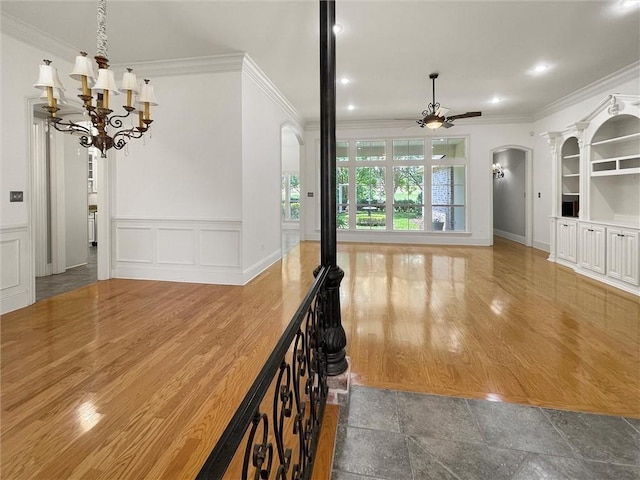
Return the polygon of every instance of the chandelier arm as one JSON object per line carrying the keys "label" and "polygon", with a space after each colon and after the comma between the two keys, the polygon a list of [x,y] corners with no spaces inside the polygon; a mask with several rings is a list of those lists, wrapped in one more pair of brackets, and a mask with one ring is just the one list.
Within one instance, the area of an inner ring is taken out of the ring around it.
{"label": "chandelier arm", "polygon": [[[138,128],[134,127],[133,128],[119,131],[113,136],[114,147],[118,149],[122,148],[126,142],[124,138],[120,138],[116,140],[118,137],[125,137],[128,139],[137,139],[142,137],[144,132],[140,131]],[[123,144],[119,147],[116,146],[122,143]]]}
{"label": "chandelier arm", "polygon": [[124,122],[120,119],[124,119],[130,116],[132,110],[127,110],[127,114],[125,115],[114,115],[110,117],[107,118],[108,124],[110,126],[116,128],[122,128]]}
{"label": "chandelier arm", "polygon": [[[65,122],[61,121],[51,121],[51,123],[56,130],[65,133],[73,132],[86,134],[91,136],[91,130],[83,126],[72,121]],[[67,128],[59,128],[59,126],[65,127]]]}

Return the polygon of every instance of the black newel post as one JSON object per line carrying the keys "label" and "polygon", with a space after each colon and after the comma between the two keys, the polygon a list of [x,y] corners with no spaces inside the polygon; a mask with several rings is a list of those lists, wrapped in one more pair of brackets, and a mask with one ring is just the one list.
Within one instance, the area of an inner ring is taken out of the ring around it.
{"label": "black newel post", "polygon": [[327,373],[331,376],[336,376],[346,371],[348,367],[346,359],[346,336],[341,321],[339,289],[345,272],[337,265],[336,206],[336,175],[335,94],[335,67],[336,63],[335,36],[333,29],[335,22],[335,0],[320,0],[320,76],[321,112],[321,193],[321,264],[330,268],[326,282],[326,306],[324,328],[324,342],[327,355]]}

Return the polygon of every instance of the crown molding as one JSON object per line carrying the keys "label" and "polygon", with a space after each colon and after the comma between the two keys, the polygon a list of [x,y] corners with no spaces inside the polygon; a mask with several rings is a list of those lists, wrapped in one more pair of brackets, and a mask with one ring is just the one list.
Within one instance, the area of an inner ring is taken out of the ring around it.
{"label": "crown molding", "polygon": [[597,95],[607,93],[622,83],[633,80],[637,80],[640,76],[640,61],[631,64],[590,84],[575,91],[547,105],[534,113],[532,118],[536,121]]}
{"label": "crown molding", "polygon": [[[418,126],[413,124],[411,119],[403,120],[381,119],[370,118],[372,119],[337,120],[336,124],[336,128],[343,129],[369,129],[373,128],[406,129],[410,127]],[[532,117],[528,115],[487,115],[487,116],[456,120],[456,125],[492,125],[522,123],[532,123]],[[306,130],[320,130],[320,122],[316,120],[312,121],[308,121],[306,125]]]}
{"label": "crown molding", "polygon": [[240,72],[244,61],[245,53],[241,52],[202,57],[192,57],[176,59],[133,62],[125,64],[117,63],[110,66],[117,72],[120,70],[124,71],[125,68],[133,68],[138,76],[160,77],[169,76],[190,75],[211,73],[234,72]]}
{"label": "crown molding", "polygon": [[62,59],[70,59],[71,62],[81,49],[65,42],[9,14],[3,12],[0,21],[1,29],[2,33],[6,34],[18,40],[31,46],[57,56]]}
{"label": "crown molding", "polygon": [[290,117],[294,122],[298,124],[301,129],[304,130],[305,124],[304,120],[299,113],[276,86],[258,66],[251,58],[248,54],[244,54],[244,61],[242,65],[242,72],[248,76],[256,85]]}

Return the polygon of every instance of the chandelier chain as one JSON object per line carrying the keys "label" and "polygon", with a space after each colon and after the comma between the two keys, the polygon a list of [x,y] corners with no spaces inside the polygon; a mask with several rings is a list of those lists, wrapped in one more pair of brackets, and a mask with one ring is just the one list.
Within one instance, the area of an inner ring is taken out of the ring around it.
{"label": "chandelier chain", "polygon": [[103,57],[108,58],[107,43],[106,23],[107,7],[106,0],[98,0],[97,13],[97,55]]}

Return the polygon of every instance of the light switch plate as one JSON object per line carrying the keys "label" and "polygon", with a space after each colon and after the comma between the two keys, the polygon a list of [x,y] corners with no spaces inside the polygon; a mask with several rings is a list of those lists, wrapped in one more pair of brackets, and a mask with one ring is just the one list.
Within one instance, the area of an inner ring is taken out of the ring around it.
{"label": "light switch plate", "polygon": [[23,202],[23,191],[10,191],[10,202]]}

